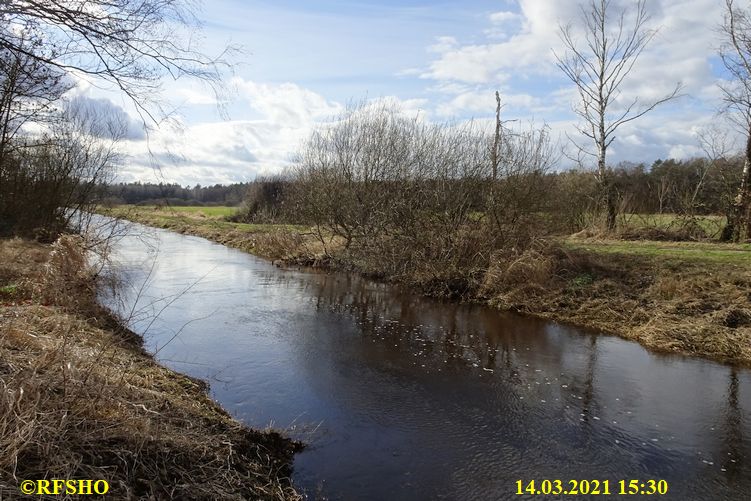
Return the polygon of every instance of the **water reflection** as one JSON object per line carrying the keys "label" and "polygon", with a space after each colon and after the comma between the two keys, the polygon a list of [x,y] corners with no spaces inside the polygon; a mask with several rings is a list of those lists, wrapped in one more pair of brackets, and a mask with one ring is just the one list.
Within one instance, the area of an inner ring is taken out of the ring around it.
{"label": "water reflection", "polygon": [[[123,240],[118,251],[124,269],[134,282],[151,272],[151,282],[139,294],[125,293],[124,307],[174,296],[201,277],[206,277],[172,304],[149,329],[148,345],[161,348],[159,356],[180,370],[199,377],[213,378],[212,394],[235,415],[253,425],[295,425],[292,430],[313,443],[296,461],[294,481],[309,492],[321,491],[331,499],[513,499],[517,479],[667,479],[670,485],[669,499],[744,499],[751,488],[751,471],[745,459],[749,454],[749,372],[702,361],[649,354],[638,345],[539,320],[500,313],[486,308],[425,299],[350,275],[279,269],[253,257],[194,238],[160,232],[159,256],[152,270],[138,241]],[[147,324],[135,321],[136,330]],[[177,340],[166,343],[179,330]]]}
{"label": "water reflection", "polygon": [[721,422],[723,426],[722,435],[722,446],[718,454],[721,459],[722,471],[726,471],[726,476],[732,481],[737,481],[744,468],[743,427],[743,418],[739,400],[739,388],[740,384],[737,370],[734,368],[730,368],[729,381],[727,393],[727,405],[725,411],[725,419]]}

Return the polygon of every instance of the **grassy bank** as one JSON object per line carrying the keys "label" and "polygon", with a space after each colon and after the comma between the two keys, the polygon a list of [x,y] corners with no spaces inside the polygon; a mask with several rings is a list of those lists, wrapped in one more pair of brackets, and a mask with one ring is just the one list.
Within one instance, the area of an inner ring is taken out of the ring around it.
{"label": "grassy bank", "polygon": [[102,214],[132,221],[158,228],[167,229],[178,233],[198,236],[231,247],[269,259],[305,263],[314,263],[323,250],[321,244],[308,227],[293,225],[252,224],[230,222],[225,219],[232,215],[236,209],[231,207],[170,207],[160,208],[152,206],[120,206],[113,208],[99,210]]}
{"label": "grassy bank", "polygon": [[[496,307],[596,329],[632,340],[658,352],[678,353],[751,366],[751,244],[736,245],[707,242],[630,241],[578,237],[550,240],[522,253],[510,251],[493,256],[490,267],[478,279],[464,299],[488,303]],[[235,224],[199,212],[120,208],[110,213],[146,224],[203,237],[268,258],[304,262],[321,262],[322,247],[309,229],[291,226]],[[406,283],[423,293],[441,294],[441,270],[432,271],[414,269],[398,276],[386,276],[382,278]],[[334,246],[327,249],[337,257],[327,263],[378,275],[378,270],[351,261],[343,250]]]}
{"label": "grassy bank", "polygon": [[[29,479],[104,479],[110,484],[109,499],[300,499],[288,482],[291,459],[297,445],[275,433],[250,430],[233,419],[208,397],[206,384],[160,366],[141,347],[139,337],[126,330],[95,302],[93,281],[86,269],[80,246],[74,237],[65,237],[52,246],[21,240],[0,240],[0,494],[0,499],[20,497],[19,482]],[[56,500],[66,496],[48,496]]]}
{"label": "grassy bank", "polygon": [[627,242],[615,240],[582,240],[569,239],[553,244],[539,252],[527,252],[511,263],[500,264],[498,270],[491,270],[486,279],[490,303],[499,307],[594,328],[632,340],[658,352],[679,353],[749,366],[751,362],[751,250],[748,245],[654,242]]}

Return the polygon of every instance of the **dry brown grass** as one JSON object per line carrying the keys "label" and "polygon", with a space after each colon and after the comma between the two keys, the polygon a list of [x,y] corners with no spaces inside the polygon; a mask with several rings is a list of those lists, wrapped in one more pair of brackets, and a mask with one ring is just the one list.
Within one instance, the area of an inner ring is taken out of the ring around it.
{"label": "dry brown grass", "polygon": [[304,263],[312,262],[316,257],[315,250],[311,249],[311,239],[305,237],[299,233],[281,228],[263,232],[246,232],[237,230],[225,231],[220,230],[196,231],[190,233],[198,236],[269,259],[290,262],[294,261]]}
{"label": "dry brown grass", "polygon": [[287,482],[291,457],[298,446],[275,433],[251,431],[234,420],[207,396],[206,385],[158,365],[141,349],[135,336],[118,328],[117,323],[96,305],[80,248],[74,237],[65,237],[51,247],[18,240],[0,240],[0,287],[14,285],[12,293],[0,297],[0,494],[0,498],[17,498],[20,480],[49,478],[104,479],[110,482],[112,499],[300,499]]}
{"label": "dry brown grass", "polygon": [[[226,221],[219,217],[208,217],[200,211],[175,211],[168,209],[163,209],[132,207],[123,207],[118,209],[103,210],[103,214],[122,218],[139,223],[180,233],[201,237],[272,260],[307,265],[321,262],[330,249],[324,247],[318,236],[312,231],[284,225],[235,223]],[[339,242],[334,242],[332,247],[337,248],[341,246]]]}
{"label": "dry brown grass", "polygon": [[552,257],[543,251],[531,249],[521,253],[509,252],[497,253],[493,258],[484,278],[481,294],[485,295],[492,294],[495,287],[499,285],[507,286],[511,284],[518,286],[523,284],[532,287],[544,287],[550,280],[554,271]]}
{"label": "dry brown grass", "polygon": [[498,262],[488,274],[483,293],[491,298],[489,302],[499,307],[593,328],[636,341],[653,350],[699,356],[732,363],[751,366],[751,267],[701,262],[667,260],[655,257],[601,254],[552,246],[543,251],[532,251]]}

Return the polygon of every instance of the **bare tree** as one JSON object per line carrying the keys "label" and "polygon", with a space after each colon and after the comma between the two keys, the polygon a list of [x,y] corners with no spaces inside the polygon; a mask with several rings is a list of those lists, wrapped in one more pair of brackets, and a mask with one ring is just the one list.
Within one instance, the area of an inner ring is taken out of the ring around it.
{"label": "bare tree", "polygon": [[27,55],[26,52],[39,52],[44,41],[23,30],[18,33],[19,42],[26,51],[18,52],[0,46],[0,186],[2,186],[4,157],[6,153],[12,145],[13,140],[25,124],[31,121],[40,122],[55,114],[53,105],[71,86],[62,71]]}
{"label": "bare tree", "polygon": [[497,180],[498,168],[500,161],[500,157],[499,150],[501,146],[503,126],[500,115],[502,107],[500,94],[497,90],[495,93],[496,104],[495,117],[495,131],[493,137],[493,141],[490,154],[490,159],[492,167],[492,181],[494,182]]}
{"label": "bare tree", "polygon": [[498,125],[495,132],[482,130],[472,122],[436,124],[405,116],[397,106],[364,103],[358,107],[348,110],[334,123],[318,128],[304,145],[291,177],[285,204],[295,207],[297,221],[313,224],[326,253],[336,259],[342,259],[361,270],[411,282],[439,295],[461,295],[481,282],[493,254],[501,248],[515,253],[531,244],[546,223],[547,173],[555,160],[547,128],[523,127],[511,129]]}
{"label": "bare tree", "polygon": [[673,183],[668,175],[664,175],[659,178],[659,181],[656,188],[658,201],[659,205],[658,212],[661,215],[664,211],[665,202],[673,188]]}
{"label": "bare tree", "polygon": [[0,191],[0,233],[31,235],[43,240],[54,240],[61,231],[72,227],[73,218],[79,219],[81,212],[90,212],[96,203],[100,185],[111,180],[114,169],[120,161],[119,142],[124,136],[127,125],[121,121],[119,116],[110,116],[63,101],[63,107],[58,120],[50,124],[46,133],[37,136],[24,138],[23,146],[6,158],[6,175]]}
{"label": "bare tree", "polygon": [[698,140],[704,155],[704,159],[698,159],[694,164],[697,180],[695,185],[690,193],[690,198],[685,201],[683,209],[687,216],[693,217],[698,209],[698,199],[700,194],[711,171],[722,161],[727,158],[730,153],[734,148],[731,139],[728,135],[727,131],[716,127],[710,127],[710,128],[700,131],[698,135]]}
{"label": "bare tree", "polygon": [[[119,91],[128,96],[140,115],[145,129],[169,117],[159,91],[163,80],[193,77],[205,82],[217,92],[221,89],[221,70],[228,66],[224,59],[231,46],[215,57],[205,55],[199,47],[200,24],[193,12],[196,3],[192,0],[2,0],[0,4],[0,233],[42,228],[53,234],[72,209],[80,208],[81,200],[90,201],[97,180],[115,164],[113,144],[124,135],[123,123],[112,129],[112,117],[96,117],[80,109],[72,115],[70,103],[66,104],[59,100],[73,84],[72,74],[83,75],[99,87]],[[39,123],[41,117],[50,118],[34,135],[25,133],[23,125],[31,121]],[[33,204],[33,190],[43,190],[49,197],[39,204]]]}
{"label": "bare tree", "polygon": [[[156,121],[162,114],[157,92],[164,76],[175,79],[185,76],[197,77],[213,86],[219,85],[225,52],[211,58],[197,48],[197,35],[200,25],[193,13],[193,2],[185,0],[6,0],[0,3],[0,49],[11,51],[67,72],[76,71],[108,83],[131,98],[141,114]],[[45,41],[44,51],[25,44],[19,28],[36,34]]]}
{"label": "bare tree", "polygon": [[574,110],[584,122],[577,130],[594,144],[594,149],[573,141],[579,153],[578,157],[587,156],[597,159],[597,178],[607,214],[607,229],[615,229],[617,208],[613,185],[607,170],[606,157],[608,148],[615,139],[615,133],[619,127],[644,115],[660,104],[676,97],[680,88],[680,83],[670,93],[656,100],[645,103],[636,98],[622,102],[622,88],[640,55],[656,34],[656,30],[646,28],[649,21],[645,0],[639,0],[634,8],[629,9],[630,17],[625,10],[613,14],[611,0],[591,0],[587,7],[582,6],[581,11],[585,33],[584,42],[580,43],[571,24],[560,26],[560,37],[566,48],[564,56],[554,52],[559,68],[575,85],[579,94],[579,102]]}
{"label": "bare tree", "polygon": [[745,230],[746,239],[751,237],[750,193],[751,187],[751,11],[735,6],[733,0],[726,0],[726,10],[722,31],[725,36],[725,43],[721,49],[720,55],[732,78],[727,84],[721,86],[725,96],[725,101],[732,120],[743,129],[746,139],[744,163],[740,184],[728,221],[722,233],[722,240],[740,240]]}

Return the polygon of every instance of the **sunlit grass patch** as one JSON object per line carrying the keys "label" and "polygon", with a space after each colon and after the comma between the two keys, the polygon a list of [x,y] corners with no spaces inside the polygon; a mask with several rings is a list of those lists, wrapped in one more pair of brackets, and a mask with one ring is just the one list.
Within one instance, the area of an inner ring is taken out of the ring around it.
{"label": "sunlit grass patch", "polygon": [[172,211],[177,213],[198,214],[202,214],[208,217],[213,217],[217,218],[230,216],[236,213],[239,209],[238,207],[224,206],[179,206],[175,207],[166,207],[161,210]]}
{"label": "sunlit grass patch", "polygon": [[690,217],[667,213],[659,214],[645,214],[627,213],[620,216],[619,227],[620,230],[658,229],[658,230],[678,232],[688,227],[693,226],[697,227],[708,239],[718,239],[726,223],[726,217],[717,215],[701,215]]}
{"label": "sunlit grass patch", "polygon": [[568,248],[584,250],[602,254],[616,254],[642,256],[650,258],[662,258],[674,260],[685,260],[695,262],[706,262],[720,264],[732,264],[751,268],[751,244],[732,244],[705,242],[672,242],[612,240],[608,239],[586,240],[566,239],[563,244]]}
{"label": "sunlit grass patch", "polygon": [[296,231],[303,231],[306,227],[299,225],[275,224],[238,223],[225,220],[227,216],[234,214],[237,208],[233,207],[166,207],[122,205],[112,208],[100,209],[101,214],[122,218],[149,225],[179,231],[189,226],[196,228],[202,227],[229,230],[235,230],[252,233],[259,233],[279,230]]}
{"label": "sunlit grass patch", "polygon": [[239,207],[223,206],[166,206],[144,205],[123,205],[116,208],[119,210],[126,210],[131,209],[139,212],[146,211],[157,211],[161,213],[166,213],[214,218],[224,218],[235,214],[239,209]]}

